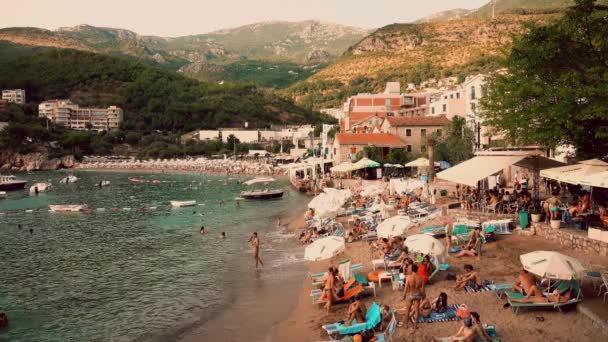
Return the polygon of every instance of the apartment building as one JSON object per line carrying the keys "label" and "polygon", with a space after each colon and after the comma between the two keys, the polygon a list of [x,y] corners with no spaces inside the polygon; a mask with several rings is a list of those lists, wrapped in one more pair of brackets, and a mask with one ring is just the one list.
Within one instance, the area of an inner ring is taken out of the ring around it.
{"label": "apartment building", "polygon": [[396,135],[384,133],[337,133],[333,143],[333,159],[336,164],[346,161],[351,161],[356,157],[357,153],[363,151],[365,147],[377,147],[382,148],[382,152],[386,157],[392,148],[403,148],[405,145]]}
{"label": "apartment building", "polygon": [[21,89],[7,89],[2,91],[2,99],[8,101],[9,103],[24,104],[26,103],[26,97],[25,90]]}
{"label": "apartment building", "polygon": [[444,115],[450,120],[457,116],[466,117],[466,97],[464,89],[460,87],[451,87],[453,88],[442,92],[434,94],[431,98],[430,109],[429,115],[434,116]]}
{"label": "apartment building", "polygon": [[123,120],[123,110],[119,107],[115,106],[111,106],[107,108],[94,108],[82,107],[68,100],[59,99],[61,100],[51,100],[43,102],[39,104],[39,117],[43,117],[48,119],[54,123],[60,125],[77,130],[87,130],[90,123],[91,130],[98,131],[105,131],[119,128],[120,124]]}
{"label": "apartment building", "polygon": [[426,142],[427,137],[435,134],[440,135],[445,134],[450,123],[446,116],[415,116],[411,117],[388,117],[382,125],[381,132],[397,136],[403,143],[407,151],[411,153],[426,153]]}

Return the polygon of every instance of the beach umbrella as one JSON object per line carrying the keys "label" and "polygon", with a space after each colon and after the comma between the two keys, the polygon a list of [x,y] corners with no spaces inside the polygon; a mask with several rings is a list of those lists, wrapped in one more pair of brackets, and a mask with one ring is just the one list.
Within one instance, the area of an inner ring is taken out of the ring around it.
{"label": "beach umbrella", "polygon": [[379,238],[387,238],[404,235],[407,230],[411,227],[413,223],[408,216],[395,216],[386,220],[385,220],[379,224],[376,230]]}
{"label": "beach umbrella", "polygon": [[368,158],[362,158],[362,159],[355,163],[354,166],[359,169],[366,168],[372,168],[379,167],[382,165],[381,164]]}
{"label": "beach umbrella", "polygon": [[405,244],[408,248],[411,251],[424,254],[428,254],[432,256],[436,256],[444,254],[445,249],[442,243],[437,239],[431,236],[424,234],[416,234],[407,237]]}
{"label": "beach umbrella", "polygon": [[305,253],[304,258],[309,261],[316,261],[328,259],[333,257],[345,250],[345,239],[342,237],[331,236],[323,238],[317,240],[305,248]]}
{"label": "beach umbrella", "polygon": [[585,268],[580,261],[572,257],[553,251],[537,251],[525,254],[520,256],[520,260],[524,268],[529,272],[542,277],[553,279],[570,280],[574,278],[575,276],[584,272]]}

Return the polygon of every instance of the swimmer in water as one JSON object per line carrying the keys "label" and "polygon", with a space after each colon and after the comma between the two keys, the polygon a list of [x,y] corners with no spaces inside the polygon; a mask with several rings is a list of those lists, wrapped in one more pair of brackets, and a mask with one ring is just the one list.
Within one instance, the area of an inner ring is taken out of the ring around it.
{"label": "swimmer in water", "polygon": [[225,239],[226,237],[225,231],[224,233],[223,231],[220,235],[220,239]]}
{"label": "swimmer in water", "polygon": [[29,229],[30,234],[33,235],[33,229]]}
{"label": "swimmer in water", "polygon": [[238,200],[237,199],[236,203],[235,203],[237,208],[240,208],[240,201]]}
{"label": "swimmer in water", "polygon": [[203,235],[205,235],[207,233],[204,226],[201,226],[200,230],[200,234]]}
{"label": "swimmer in water", "polygon": [[219,203],[220,206],[223,206],[225,203],[222,199]]}

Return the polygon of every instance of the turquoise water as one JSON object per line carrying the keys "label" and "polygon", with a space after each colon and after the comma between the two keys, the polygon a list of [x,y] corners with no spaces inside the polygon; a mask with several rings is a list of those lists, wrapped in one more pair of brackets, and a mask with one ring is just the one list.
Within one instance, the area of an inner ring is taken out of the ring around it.
{"label": "turquoise water", "polygon": [[[59,172],[17,175],[31,182],[52,179],[54,188],[51,192],[31,197],[25,191],[9,193],[9,198],[0,201],[0,311],[8,312],[10,329],[0,334],[0,340],[19,341],[146,341],[203,340],[238,341],[245,337],[253,341],[265,339],[271,325],[285,317],[296,300],[304,269],[301,247],[295,246],[289,237],[278,233],[276,218],[281,216],[284,223],[289,216],[302,214],[307,199],[289,188],[286,181],[278,184],[287,191],[283,199],[269,202],[241,202],[241,208],[236,207],[234,199],[244,187],[234,178],[224,185],[225,177],[190,175],[139,175],[146,183],[132,183],[127,179],[135,174],[79,172],[75,174],[81,178],[76,184],[62,185],[57,181],[66,174]],[[252,270],[252,254],[246,238],[255,230],[259,231],[262,243],[261,255],[267,265],[259,273]],[[95,210],[89,213],[48,213],[48,204],[86,204]],[[172,209],[167,205],[170,200],[197,200],[197,207]],[[100,189],[93,185],[103,179],[111,180],[111,186]],[[210,231],[207,236],[200,236],[198,229],[203,223]],[[227,240],[217,238],[221,231],[226,231]],[[161,184],[151,184],[150,180],[160,180]],[[276,302],[276,296],[283,297],[280,304]]]}

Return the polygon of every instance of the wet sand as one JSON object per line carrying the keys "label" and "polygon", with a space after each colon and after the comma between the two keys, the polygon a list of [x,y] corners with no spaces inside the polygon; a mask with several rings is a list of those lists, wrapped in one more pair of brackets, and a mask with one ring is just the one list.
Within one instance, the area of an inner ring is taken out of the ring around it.
{"label": "wet sand", "polygon": [[[444,280],[447,272],[441,272],[427,288],[427,296],[434,300],[440,292],[447,292],[450,304],[467,304],[470,310],[479,312],[483,323],[496,325],[499,338],[504,341],[605,341],[608,337],[586,317],[572,309],[564,313],[548,310],[525,310],[516,315],[508,308],[503,308],[504,300],[498,299],[493,292],[474,293],[470,294],[454,290],[455,281]],[[448,272],[460,273],[464,264],[469,263],[473,265],[482,278],[499,282],[511,283],[521,267],[519,255],[536,250],[557,250],[578,258],[595,269],[608,268],[608,258],[575,253],[539,237],[528,237],[516,235],[498,236],[498,241],[484,245],[482,260],[478,261],[473,258],[461,258],[450,257],[445,261],[451,265]],[[323,308],[312,305],[309,293],[312,287],[308,276],[304,282],[299,297],[298,306],[287,319],[274,326],[272,334],[272,341],[311,341],[328,340],[327,334],[322,330],[321,325],[346,319],[347,304],[341,304],[334,307],[330,316],[326,317]],[[457,321],[437,323],[420,324],[417,330],[397,328],[393,341],[429,341],[434,337],[443,337],[455,334],[462,323]],[[333,259],[309,264],[309,272],[316,272],[324,271],[330,264],[334,264],[348,257],[354,263],[362,262],[365,267],[360,273],[365,274],[371,270],[371,255],[366,241],[348,244],[345,252]],[[380,289],[376,287],[377,297],[366,297],[363,301],[368,306],[375,301],[382,305],[386,304],[397,311],[397,321],[404,321],[403,310],[404,304],[401,291],[394,291],[388,283]],[[593,296],[590,285],[584,283],[585,295]],[[415,234],[419,228],[409,230],[408,235]],[[544,317],[544,322],[537,322],[536,317]],[[430,221],[421,226],[428,226],[434,222]]]}

